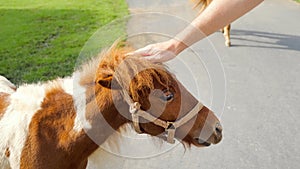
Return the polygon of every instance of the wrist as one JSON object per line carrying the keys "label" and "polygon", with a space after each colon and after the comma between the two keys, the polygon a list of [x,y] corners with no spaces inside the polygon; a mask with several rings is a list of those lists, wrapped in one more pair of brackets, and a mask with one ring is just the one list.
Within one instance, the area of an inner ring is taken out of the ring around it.
{"label": "wrist", "polygon": [[182,51],[188,47],[187,45],[180,41],[175,39],[170,39],[172,40],[169,40],[170,45],[169,50],[171,51],[176,55],[177,55],[182,52]]}

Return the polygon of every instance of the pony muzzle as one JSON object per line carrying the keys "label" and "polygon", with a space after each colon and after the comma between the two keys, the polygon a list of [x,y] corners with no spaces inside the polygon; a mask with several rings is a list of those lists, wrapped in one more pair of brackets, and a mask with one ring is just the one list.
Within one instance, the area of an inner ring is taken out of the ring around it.
{"label": "pony muzzle", "polygon": [[141,117],[153,123],[158,126],[163,127],[167,133],[167,142],[173,144],[175,143],[175,133],[177,128],[185,124],[190,120],[195,117],[198,113],[203,107],[203,103],[202,105],[200,102],[190,111],[183,117],[175,122],[165,121],[153,116],[149,113],[140,109],[141,106],[140,103],[136,102],[130,104],[129,111],[131,113],[133,125],[136,132],[140,134],[142,133],[139,123],[139,117]]}

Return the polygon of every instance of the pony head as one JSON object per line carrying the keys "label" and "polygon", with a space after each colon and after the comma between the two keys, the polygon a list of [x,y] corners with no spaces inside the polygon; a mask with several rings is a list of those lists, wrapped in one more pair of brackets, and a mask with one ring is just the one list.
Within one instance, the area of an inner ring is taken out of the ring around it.
{"label": "pony head", "polygon": [[114,45],[109,50],[102,52],[99,56],[99,61],[97,65],[97,69],[93,77],[95,85],[91,91],[96,93],[96,97],[97,103],[101,110],[109,110],[105,107],[113,106],[116,110],[117,114],[109,113],[102,113],[112,127],[116,129],[121,125],[125,123],[131,122],[138,133],[143,133],[162,138],[170,143],[174,142],[174,137],[182,141],[185,145],[206,146],[219,143],[222,138],[222,128],[218,119],[211,110],[202,104],[178,81],[174,75],[170,73],[164,65],[151,63],[137,56],[126,56],[132,49],[125,47],[118,47]]}

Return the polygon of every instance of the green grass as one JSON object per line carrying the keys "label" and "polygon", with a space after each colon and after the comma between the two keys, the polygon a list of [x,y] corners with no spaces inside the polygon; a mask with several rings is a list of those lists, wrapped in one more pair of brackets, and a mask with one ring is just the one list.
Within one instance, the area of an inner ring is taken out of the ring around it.
{"label": "green grass", "polygon": [[[37,82],[70,75],[73,72],[77,57],[85,43],[89,38],[97,29],[115,19],[128,14],[127,7],[125,0],[32,0],[0,0],[0,75],[4,75],[16,84]],[[125,28],[116,30],[125,32]],[[111,37],[103,37],[103,39],[108,39]]]}

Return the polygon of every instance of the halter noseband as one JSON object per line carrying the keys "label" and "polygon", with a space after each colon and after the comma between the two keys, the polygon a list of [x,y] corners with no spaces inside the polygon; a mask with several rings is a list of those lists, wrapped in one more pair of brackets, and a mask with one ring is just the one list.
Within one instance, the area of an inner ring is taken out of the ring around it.
{"label": "halter noseband", "polygon": [[140,109],[140,105],[141,106],[138,102],[136,102],[129,104],[130,108],[129,110],[131,114],[134,127],[137,133],[142,133],[139,123],[139,117],[142,117],[147,120],[153,123],[158,126],[163,127],[167,133],[167,142],[170,143],[174,144],[175,142],[174,138],[176,129],[186,123],[199,113],[199,109],[200,111],[203,107],[203,103],[202,105],[199,101],[197,104],[192,110],[183,117],[180,119],[174,122],[166,121],[160,119],[153,116],[149,113]]}

